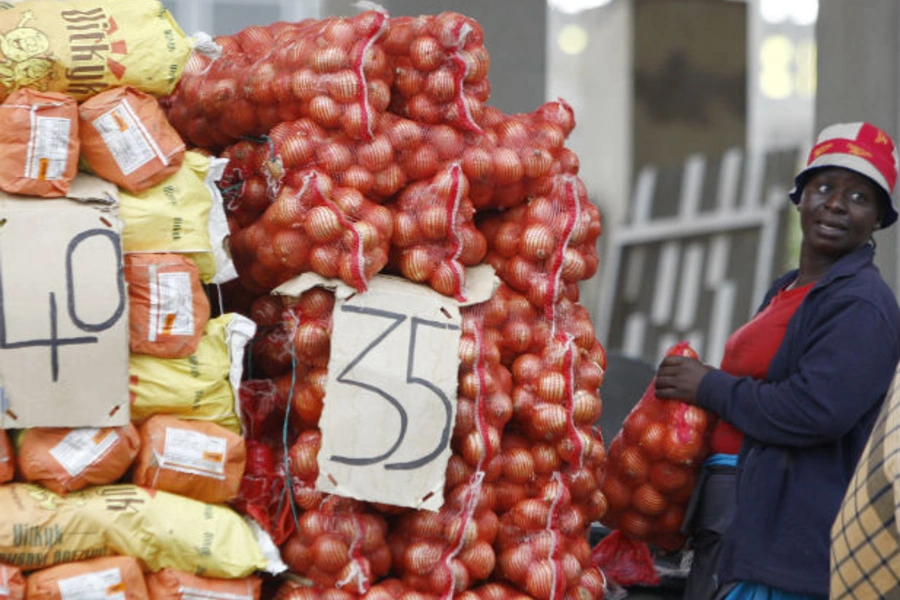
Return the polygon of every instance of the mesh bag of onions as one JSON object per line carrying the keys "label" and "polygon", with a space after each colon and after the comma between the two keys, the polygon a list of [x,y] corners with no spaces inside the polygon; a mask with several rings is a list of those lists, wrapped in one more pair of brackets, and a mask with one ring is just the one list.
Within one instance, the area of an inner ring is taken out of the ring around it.
{"label": "mesh bag of onions", "polygon": [[390,100],[393,71],[378,41],[387,29],[389,18],[383,11],[369,10],[352,17],[333,17],[303,20],[297,23],[278,22],[267,26],[250,26],[233,35],[215,37],[213,47],[201,46],[191,55],[176,89],[162,101],[170,121],[185,140],[198,147],[217,150],[245,136],[263,135],[280,122],[308,117],[324,127],[340,129],[358,139],[369,138],[375,115],[386,109]]}
{"label": "mesh bag of onions", "polygon": [[[504,230],[498,253],[501,258],[519,250],[509,244],[521,237],[526,266],[514,260],[509,269],[522,278],[530,268],[561,272],[561,287],[589,278],[597,269],[595,252],[590,252],[600,233],[599,216],[577,176],[578,160],[563,143],[575,124],[571,108],[561,100],[547,103],[532,113],[507,115],[486,106],[483,133],[465,133],[445,123],[430,126],[389,113],[378,116],[371,140],[356,140],[342,131],[328,130],[310,118],[279,123],[260,141],[242,140],[225,148],[222,155],[230,161],[222,182],[232,234],[231,247],[244,285],[262,294],[298,273],[311,270],[326,277],[337,277],[362,292],[371,276],[383,268],[457,298],[465,299],[464,268],[481,263],[487,250],[484,237],[473,224],[476,211],[516,209],[505,221],[522,217],[527,198],[543,198],[527,216],[533,226],[526,232]],[[390,210],[392,218],[387,219],[374,202]],[[540,292],[553,287],[545,277]],[[384,250],[386,243],[392,247],[388,256]]]}
{"label": "mesh bag of onions", "polygon": [[[715,418],[703,409],[675,400],[661,400],[654,395],[654,379],[624,420],[622,428],[610,443],[602,490],[608,504],[608,510],[602,520],[604,524],[621,533],[605,537],[595,550],[595,556],[612,579],[623,585],[634,583],[654,583],[656,578],[652,565],[635,564],[633,560],[646,560],[652,555],[647,551],[629,548],[630,544],[646,544],[664,551],[676,551],[684,545],[686,538],[681,529],[687,507],[703,462],[709,453],[708,438]],[[684,341],[667,349],[666,356],[680,355],[697,358],[696,352]]]}

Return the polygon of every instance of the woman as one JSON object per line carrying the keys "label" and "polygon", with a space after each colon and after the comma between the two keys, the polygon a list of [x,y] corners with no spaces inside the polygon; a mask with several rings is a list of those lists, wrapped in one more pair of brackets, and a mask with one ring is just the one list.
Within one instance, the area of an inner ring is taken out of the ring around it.
{"label": "woman", "polygon": [[[684,357],[665,357],[656,373],[656,396],[696,404],[714,413],[735,430],[717,429],[711,441],[734,449],[738,447],[734,516],[724,535],[717,568],[718,598],[795,599],[827,598],[829,589],[829,543],[832,524],[900,358],[900,310],[894,295],[875,268],[872,233],[897,221],[897,211],[891,199],[899,168],[895,146],[888,134],[867,123],[832,124],[821,132],[790,196],[799,211],[803,237],[798,268],[775,280],[755,317],[728,340],[721,370]],[[701,510],[700,521],[716,520]],[[729,503],[716,509],[728,512]]]}

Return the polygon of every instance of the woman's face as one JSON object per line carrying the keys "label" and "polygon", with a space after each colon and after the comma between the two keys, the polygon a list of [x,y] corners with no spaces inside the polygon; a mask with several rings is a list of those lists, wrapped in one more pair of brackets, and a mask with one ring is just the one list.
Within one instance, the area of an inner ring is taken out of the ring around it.
{"label": "woman's face", "polygon": [[836,167],[821,169],[813,173],[804,186],[799,206],[804,245],[818,254],[832,256],[842,256],[866,243],[881,220],[883,208],[880,189],[873,181],[851,170]]}

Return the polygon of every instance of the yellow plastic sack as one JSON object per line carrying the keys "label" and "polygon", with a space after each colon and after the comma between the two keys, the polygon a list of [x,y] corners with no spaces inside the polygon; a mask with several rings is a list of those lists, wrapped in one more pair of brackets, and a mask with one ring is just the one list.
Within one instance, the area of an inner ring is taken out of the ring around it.
{"label": "yellow plastic sack", "polygon": [[46,91],[66,92],[80,101],[112,87],[129,85],[156,96],[167,95],[173,91],[192,51],[192,44],[159,0],[36,0],[6,8],[0,14],[0,101],[21,86]]}
{"label": "yellow plastic sack", "polygon": [[201,281],[210,282],[216,274],[216,266],[209,229],[209,219],[214,197],[205,183],[210,166],[210,159],[200,153],[188,151],[180,168],[176,173],[162,182],[138,194],[132,194],[120,188],[119,197],[120,202],[119,215],[123,222],[122,243],[124,252],[189,253],[200,270]]}
{"label": "yellow plastic sack", "polygon": [[0,487],[0,562],[31,570],[74,561],[110,555],[132,556],[140,561],[145,570],[156,571],[165,568],[173,568],[208,577],[239,578],[270,567],[260,544],[249,525],[234,510],[222,505],[212,505],[166,492],[150,490],[129,484],[91,487],[62,497],[36,485],[24,483],[12,483]]}
{"label": "yellow plastic sack", "polygon": [[185,358],[164,359],[146,355],[131,354],[129,360],[131,403],[131,420],[139,424],[154,414],[167,414],[190,420],[198,420],[214,422],[236,433],[242,432],[237,403],[245,347],[255,332],[255,323],[237,313],[227,313],[208,321],[195,352]]}

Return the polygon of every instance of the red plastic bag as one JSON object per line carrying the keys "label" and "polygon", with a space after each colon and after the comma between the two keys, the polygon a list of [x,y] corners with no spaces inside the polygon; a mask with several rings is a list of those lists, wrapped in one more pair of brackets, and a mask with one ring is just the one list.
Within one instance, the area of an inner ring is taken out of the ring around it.
{"label": "red plastic bag", "polygon": [[607,578],[622,586],[640,585],[652,586],[660,584],[660,577],[654,565],[654,560],[651,552],[646,543],[628,537],[620,531],[615,530],[598,542],[592,551],[592,560],[603,572]]}

